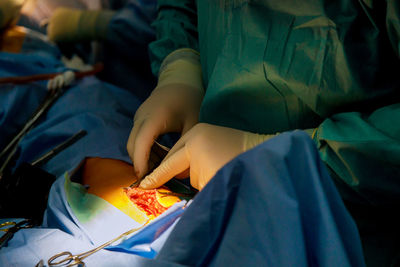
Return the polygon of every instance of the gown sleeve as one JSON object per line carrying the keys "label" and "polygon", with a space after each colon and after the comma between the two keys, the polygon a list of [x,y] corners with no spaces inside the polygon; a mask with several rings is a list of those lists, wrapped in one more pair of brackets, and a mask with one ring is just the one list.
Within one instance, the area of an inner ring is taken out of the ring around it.
{"label": "gown sleeve", "polygon": [[195,0],[182,0],[178,1],[174,0],[160,0],[158,3],[158,14],[156,19],[152,25],[155,29],[156,33],[156,40],[149,45],[149,53],[152,71],[155,76],[158,76],[159,69],[162,62],[165,57],[172,52],[180,48],[190,48],[198,51],[197,13]]}
{"label": "gown sleeve", "polygon": [[[324,120],[317,129],[314,136],[322,158],[331,172],[331,176],[337,181],[338,188],[345,200],[362,205],[377,207],[390,207],[400,202],[400,99],[399,88],[393,88],[397,91],[391,101],[377,106],[368,112],[345,112],[336,114]],[[387,34],[399,61],[400,39],[400,7],[397,0],[387,0],[386,21]]]}
{"label": "gown sleeve", "polygon": [[377,109],[371,113],[349,112],[336,114],[326,120],[318,127],[314,137],[321,156],[331,172],[331,176],[336,180],[339,189],[345,200],[368,206],[385,206],[400,202],[400,102]]}

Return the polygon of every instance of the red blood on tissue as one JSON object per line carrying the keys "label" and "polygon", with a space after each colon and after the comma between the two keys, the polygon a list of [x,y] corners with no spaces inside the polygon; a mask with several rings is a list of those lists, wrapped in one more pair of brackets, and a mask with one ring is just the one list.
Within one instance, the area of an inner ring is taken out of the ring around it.
{"label": "red blood on tissue", "polygon": [[153,215],[155,217],[159,216],[161,214],[168,209],[164,207],[158,202],[156,195],[157,191],[157,189],[146,190],[139,188],[125,188],[125,192],[131,201],[141,210],[146,213],[147,216]]}

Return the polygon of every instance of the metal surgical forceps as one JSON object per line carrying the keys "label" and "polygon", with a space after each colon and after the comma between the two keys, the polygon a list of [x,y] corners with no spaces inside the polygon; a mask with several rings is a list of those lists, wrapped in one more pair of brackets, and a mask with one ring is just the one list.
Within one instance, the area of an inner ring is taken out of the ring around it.
{"label": "metal surgical forceps", "polygon": [[17,223],[12,221],[3,223],[0,224],[0,231],[6,232],[5,233],[0,239],[0,248],[4,246],[13,236],[19,229],[28,228],[32,227],[33,225],[31,220],[27,219],[26,219]]}
{"label": "metal surgical forceps", "polygon": [[2,179],[3,173],[8,165],[10,163],[17,151],[18,146],[23,137],[34,127],[36,123],[42,116],[58,98],[64,91],[61,89],[56,89],[54,90],[50,90],[47,94],[45,99],[32,116],[19,132],[15,136],[0,153],[0,160],[4,157],[4,161],[1,163],[0,170],[0,180]]}
{"label": "metal surgical forceps", "polygon": [[147,220],[143,225],[137,228],[132,229],[125,232],[119,236],[99,246],[86,252],[75,255],[68,251],[62,252],[55,255],[48,260],[48,265],[51,266],[67,266],[65,267],[78,265],[78,266],[82,267],[86,266],[83,260],[91,255],[108,246],[120,239],[133,233],[141,229],[146,226],[149,222],[151,220]]}

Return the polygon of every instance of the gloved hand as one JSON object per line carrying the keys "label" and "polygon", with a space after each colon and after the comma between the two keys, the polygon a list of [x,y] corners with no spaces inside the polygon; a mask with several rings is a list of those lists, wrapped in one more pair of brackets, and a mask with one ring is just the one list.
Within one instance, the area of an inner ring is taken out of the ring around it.
{"label": "gloved hand", "polygon": [[200,107],[204,94],[199,56],[196,51],[189,49],[180,49],[167,56],[161,67],[157,86],[145,102],[140,106],[135,115],[134,120],[134,125],[131,131],[127,144],[127,149],[135,168],[136,175],[140,178],[147,174],[150,150],[155,140],[162,134],[170,132],[178,132],[183,134],[198,122],[198,118]]}
{"label": "gloved hand", "polygon": [[13,25],[17,22],[20,12],[25,0],[1,0],[0,3],[0,30]]}
{"label": "gloved hand", "polygon": [[220,168],[238,155],[271,138],[276,135],[261,135],[230,128],[201,123],[195,126],[180,139],[170,151],[158,168],[157,168],[141,182],[140,187],[147,189],[157,188],[176,176],[190,169],[190,181],[192,186],[200,190],[204,187]]}
{"label": "gloved hand", "polygon": [[60,89],[71,85],[75,80],[75,73],[72,71],[68,70],[68,71],[58,75],[52,79],[48,81],[47,85],[47,89],[50,90]]}
{"label": "gloved hand", "polygon": [[47,28],[47,35],[50,40],[56,42],[75,42],[97,40],[102,40],[106,38],[108,26],[115,12],[108,10],[83,10],[61,7],[55,10],[49,21]]}

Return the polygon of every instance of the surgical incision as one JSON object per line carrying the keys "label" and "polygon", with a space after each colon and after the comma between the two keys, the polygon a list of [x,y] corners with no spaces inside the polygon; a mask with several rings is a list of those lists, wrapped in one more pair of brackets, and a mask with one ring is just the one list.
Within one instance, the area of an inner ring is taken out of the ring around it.
{"label": "surgical incision", "polygon": [[158,189],[146,190],[140,188],[134,187],[136,188],[132,188],[126,187],[128,188],[124,188],[124,191],[128,197],[132,202],[134,204],[142,211],[148,216],[153,217],[151,216],[157,217],[165,211],[174,204],[180,200],[178,197],[169,195],[170,191],[167,189],[162,188]]}

